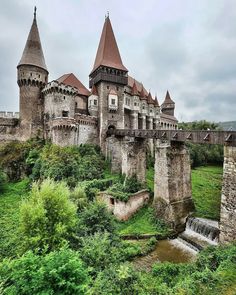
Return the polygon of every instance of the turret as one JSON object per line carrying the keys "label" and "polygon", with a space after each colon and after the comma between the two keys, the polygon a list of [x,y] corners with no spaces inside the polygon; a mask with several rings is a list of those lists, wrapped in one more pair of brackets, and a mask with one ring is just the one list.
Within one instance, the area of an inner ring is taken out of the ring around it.
{"label": "turret", "polygon": [[42,137],[43,135],[43,120],[44,100],[41,92],[43,88],[48,82],[48,73],[44,57],[37,25],[36,16],[36,9],[35,7],[33,21],[28,37],[21,59],[17,67],[17,82],[19,86],[20,90],[20,126],[22,139],[26,140],[26,139],[37,136]]}
{"label": "turret", "polygon": [[162,113],[169,115],[174,116],[175,102],[171,99],[168,89],[166,95],[166,96],[164,101],[161,106]]}
{"label": "turret", "polygon": [[98,99],[99,99],[97,90],[95,85],[93,85],[92,88],[91,93],[88,99],[88,110],[90,115],[93,116],[97,116],[98,114]]}
{"label": "turret", "polygon": [[101,147],[104,153],[106,149],[105,144],[106,133],[109,127],[124,128],[124,88],[128,83],[128,70],[123,64],[109,17],[108,15],[105,20],[93,68],[89,76],[90,80],[89,83],[91,88],[94,84],[96,87],[99,99],[98,107],[99,141]]}

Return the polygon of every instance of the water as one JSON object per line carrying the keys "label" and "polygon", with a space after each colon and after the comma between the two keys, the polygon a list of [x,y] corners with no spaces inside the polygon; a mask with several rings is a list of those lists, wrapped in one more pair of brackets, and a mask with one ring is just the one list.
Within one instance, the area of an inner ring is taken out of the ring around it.
{"label": "water", "polygon": [[194,260],[196,256],[197,252],[179,241],[178,239],[174,239],[172,240],[166,240],[158,241],[156,248],[152,252],[145,256],[134,259],[133,263],[134,267],[138,270],[143,270],[150,271],[152,267],[152,265],[156,262],[163,262],[168,261],[174,263],[181,263],[190,262]]}
{"label": "water", "polygon": [[152,266],[155,262],[163,262],[168,261],[174,263],[184,263],[193,261],[196,257],[197,253],[202,249],[210,245],[217,245],[218,241],[219,233],[219,225],[217,221],[210,220],[202,218],[197,218],[189,217],[186,224],[186,230],[179,235],[177,239],[159,241],[155,249],[149,254],[143,257],[139,257],[134,259],[133,263],[135,268],[139,270],[143,270],[150,271]]}

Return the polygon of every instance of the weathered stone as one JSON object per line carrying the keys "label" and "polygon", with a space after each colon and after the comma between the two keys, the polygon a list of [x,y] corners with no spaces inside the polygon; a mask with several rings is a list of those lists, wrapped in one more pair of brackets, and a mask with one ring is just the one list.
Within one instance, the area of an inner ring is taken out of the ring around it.
{"label": "weathered stone", "polygon": [[147,190],[142,190],[138,192],[133,194],[132,194],[127,202],[121,201],[108,194],[103,192],[98,195],[97,199],[103,202],[107,205],[109,211],[110,211],[120,220],[127,220],[139,209],[144,206],[148,202],[149,198],[149,194]]}
{"label": "weathered stone", "polygon": [[222,189],[221,202],[220,225],[220,235],[219,239],[221,243],[225,243],[230,242],[236,240],[236,147],[226,146],[224,148],[224,161],[223,180]]}
{"label": "weathered stone", "polygon": [[191,170],[189,153],[183,144],[179,143],[170,144],[170,142],[162,142],[160,141],[156,143],[155,158],[155,167],[154,190],[154,204],[157,213],[157,217],[163,219],[174,229],[178,231],[182,231],[185,225],[186,219],[190,213],[194,208],[191,196]]}

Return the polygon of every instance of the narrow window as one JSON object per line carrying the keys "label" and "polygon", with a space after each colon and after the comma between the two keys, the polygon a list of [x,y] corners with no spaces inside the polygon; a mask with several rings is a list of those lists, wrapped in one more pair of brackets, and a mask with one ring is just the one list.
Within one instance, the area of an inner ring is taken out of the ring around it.
{"label": "narrow window", "polygon": [[111,99],[111,104],[114,105],[116,104],[116,100],[115,99]]}
{"label": "narrow window", "polygon": [[67,111],[62,111],[62,117],[68,117],[69,116],[69,112]]}
{"label": "narrow window", "polygon": [[97,106],[97,101],[98,100],[94,99],[94,105]]}

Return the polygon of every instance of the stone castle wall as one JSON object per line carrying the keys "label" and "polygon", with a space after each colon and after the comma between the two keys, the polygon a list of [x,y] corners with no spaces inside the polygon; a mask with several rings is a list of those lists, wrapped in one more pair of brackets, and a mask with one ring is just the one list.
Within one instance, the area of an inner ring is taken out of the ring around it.
{"label": "stone castle wall", "polygon": [[220,225],[220,235],[219,239],[221,243],[230,242],[236,239],[236,147],[228,146],[224,146],[224,161],[223,180],[222,189],[221,202]]}

